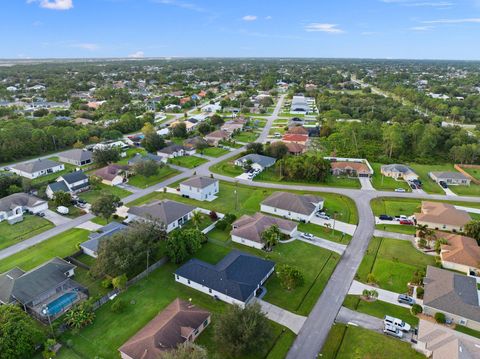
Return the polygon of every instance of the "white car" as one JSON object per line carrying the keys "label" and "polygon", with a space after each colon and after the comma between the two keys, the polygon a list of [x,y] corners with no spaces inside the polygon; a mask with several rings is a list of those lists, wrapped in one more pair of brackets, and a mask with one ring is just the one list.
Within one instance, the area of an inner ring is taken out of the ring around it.
{"label": "white car", "polygon": [[402,188],[397,188],[396,187],[395,192],[403,192],[401,193],[406,192],[406,190]]}
{"label": "white car", "polygon": [[394,326],[389,324],[386,324],[383,331],[385,334],[400,338],[402,338],[404,333]]}
{"label": "white car", "polygon": [[312,234],[304,232],[304,233],[301,234],[301,237],[309,240],[313,240],[314,236]]}
{"label": "white car", "polygon": [[69,209],[67,207],[63,206],[58,206],[56,210],[58,213],[63,214],[67,214],[69,213]]}
{"label": "white car", "polygon": [[314,215],[317,217],[321,219],[328,220],[330,220],[330,217],[323,212],[318,212]]}
{"label": "white car", "polygon": [[393,317],[386,315],[384,318],[384,322],[385,326],[389,325],[394,327],[401,331],[405,332],[409,332],[411,328],[411,326],[407,323],[398,318]]}

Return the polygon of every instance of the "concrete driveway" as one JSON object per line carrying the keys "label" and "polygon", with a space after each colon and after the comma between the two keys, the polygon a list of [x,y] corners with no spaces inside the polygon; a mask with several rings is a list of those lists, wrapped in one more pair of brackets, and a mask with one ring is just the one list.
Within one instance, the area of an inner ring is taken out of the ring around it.
{"label": "concrete driveway", "polygon": [[462,206],[453,206],[457,209],[466,211],[472,213],[480,214],[480,210],[479,208],[475,208]]}
{"label": "concrete driveway", "polygon": [[58,226],[67,223],[71,221],[71,219],[67,217],[65,217],[49,209],[48,209],[42,213],[46,214],[44,218],[48,220],[54,224],[56,226]]}
{"label": "concrete driveway", "polygon": [[397,300],[399,293],[397,293],[386,290],[368,285],[355,280],[354,280],[348,292],[348,294],[358,295],[362,295],[363,290],[367,289],[368,290],[376,290],[378,293],[378,300],[380,300],[392,304],[410,309],[410,306],[406,304],[400,303]]}
{"label": "concrete driveway", "polygon": [[341,255],[343,254],[346,249],[347,246],[331,241],[322,238],[316,237],[315,237],[311,240],[310,240],[303,238],[300,235],[296,238],[299,240],[328,250],[333,251]]}
{"label": "concrete driveway", "polygon": [[360,177],[358,178],[359,180],[361,185],[361,189],[364,190],[376,191],[372,184],[370,178],[366,177]]}
{"label": "concrete driveway", "polygon": [[298,334],[304,323],[306,319],[306,317],[295,314],[288,311],[272,304],[264,301],[258,298],[257,301],[260,305],[263,311],[269,319],[286,327],[293,331],[296,334]]}
{"label": "concrete driveway", "polygon": [[444,188],[439,185],[445,193],[446,195],[453,196],[458,196],[457,194],[453,192],[450,188]]}
{"label": "concrete driveway", "polygon": [[350,235],[353,235],[357,227],[356,225],[352,224],[351,224],[337,220],[334,221],[333,219],[327,220],[319,218],[320,217],[313,216],[310,222],[314,224],[319,225],[325,227],[333,228],[333,226],[336,228],[334,229]]}
{"label": "concrete driveway", "polygon": [[416,236],[407,234],[392,232],[380,230],[375,230],[374,232],[374,236],[394,239],[401,240],[412,241],[416,238],[414,237]]}
{"label": "concrete driveway", "polygon": [[342,306],[337,314],[336,321],[340,323],[355,325],[360,327],[378,332],[383,333],[384,324],[382,319],[377,318],[372,316],[354,311]]}

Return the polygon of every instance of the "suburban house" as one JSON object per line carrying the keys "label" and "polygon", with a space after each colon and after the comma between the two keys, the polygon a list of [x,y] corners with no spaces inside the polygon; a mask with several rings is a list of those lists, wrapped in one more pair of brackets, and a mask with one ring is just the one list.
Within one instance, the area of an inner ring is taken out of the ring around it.
{"label": "suburban house", "polygon": [[201,201],[212,201],[217,198],[216,195],[219,191],[219,181],[216,179],[208,177],[198,176],[189,179],[180,183],[180,193],[184,196],[195,199]]}
{"label": "suburban house", "polygon": [[157,151],[157,155],[162,158],[162,162],[167,162],[169,158],[170,159],[187,155],[191,155],[195,154],[196,150],[193,148],[187,148],[181,145],[174,144],[170,144],[170,145],[163,148]]}
{"label": "suburban house", "polygon": [[197,259],[192,259],[179,268],[174,273],[176,281],[221,300],[231,304],[237,304],[243,308],[250,303],[254,301],[254,298],[264,293],[262,286],[269,277],[274,271],[275,263],[237,250],[233,250],[217,263],[213,265]]}
{"label": "suburban house", "polygon": [[479,272],[480,264],[480,248],[478,245],[476,240],[470,237],[445,232],[435,231],[436,240],[443,239],[449,243],[441,245],[441,249],[440,256],[443,269],[444,268],[453,270],[467,274],[477,276]]}
{"label": "suburban house", "polygon": [[60,258],[56,257],[41,265],[27,272],[17,267],[7,272],[0,275],[0,304],[7,304],[16,303],[22,306],[24,310],[30,313],[42,321],[47,321],[49,316],[52,321],[62,314],[75,304],[88,297],[88,290],[72,280],[76,266]]}
{"label": "suburban house", "polygon": [[196,121],[195,123],[194,123],[188,120],[186,121],[176,121],[171,123],[169,127],[172,128],[183,123],[185,126],[187,132],[191,132],[197,125]]}
{"label": "suburban house", "polygon": [[48,198],[52,199],[57,192],[62,192],[69,193],[72,195],[85,191],[89,189],[89,180],[87,176],[81,171],[76,171],[60,176],[55,182],[48,185],[46,189],[46,194]]}
{"label": "suburban house", "polygon": [[199,136],[194,136],[196,137],[189,138],[184,140],[183,145],[186,151],[189,151],[196,150],[196,149],[200,144],[200,146],[204,145],[208,145],[206,141],[201,137]]}
{"label": "suburban house", "polygon": [[181,344],[185,342],[193,342],[211,322],[211,313],[196,306],[190,303],[177,298],[164,309],[131,338],[119,348],[120,355],[122,359],[157,359],[162,358],[162,354],[170,350],[175,349]]}
{"label": "suburban house", "polygon": [[137,153],[129,160],[128,161],[128,165],[131,166],[141,162],[150,161],[157,162],[155,163],[162,162],[162,157],[151,153],[142,154],[138,153]]}
{"label": "suburban house", "polygon": [[306,146],[309,140],[309,138],[308,134],[297,134],[287,133],[283,135],[282,140],[283,142],[288,143],[293,143],[301,145]]}
{"label": "suburban house", "polygon": [[249,164],[253,169],[257,169],[261,171],[265,170],[265,169],[274,165],[276,161],[275,158],[257,154],[248,154],[244,156],[237,159],[234,163],[237,166],[244,167]]}
{"label": "suburban house", "polygon": [[166,231],[169,232],[184,225],[191,217],[193,212],[196,208],[185,204],[169,200],[163,200],[161,201],[157,201],[153,203],[140,206],[135,206],[128,209],[128,217],[127,221],[130,222],[135,220],[158,221],[162,223],[166,226]]}
{"label": "suburban house", "polygon": [[308,223],[315,215],[315,213],[322,209],[324,204],[324,199],[314,195],[299,195],[288,192],[275,192],[261,203],[261,211],[290,219]]}
{"label": "suburban house", "polygon": [[72,149],[59,154],[59,161],[62,162],[71,164],[77,166],[82,166],[90,164],[93,162],[93,152],[81,149]]}
{"label": "suburban house", "polygon": [[85,254],[97,259],[98,253],[99,242],[104,239],[110,237],[119,232],[126,230],[128,228],[126,225],[114,221],[109,223],[98,230],[98,231],[90,233],[88,237],[88,240],[80,244],[80,247]]}
{"label": "suburban house", "polygon": [[9,224],[14,224],[23,220],[23,213],[28,212],[35,214],[40,213],[48,209],[48,202],[45,201],[35,196],[25,193],[16,193],[0,199],[0,222],[7,220]]}
{"label": "suburban house", "polygon": [[453,205],[445,203],[437,202],[422,201],[421,209],[421,213],[415,213],[415,217],[418,225],[425,225],[429,228],[440,230],[444,230],[456,232],[463,232],[465,225],[472,220],[468,212],[457,209]]}
{"label": "suburban house", "polygon": [[438,359],[467,359],[480,358],[480,339],[471,336],[441,325],[422,319],[420,319],[418,329],[417,343],[413,345],[414,349],[422,353],[429,358]]}
{"label": "suburban house", "polygon": [[231,134],[234,134],[243,130],[245,126],[246,120],[238,118],[236,119],[225,122],[226,123],[221,126],[221,130],[225,131]]}
{"label": "suburban house", "polygon": [[309,132],[306,128],[302,126],[294,125],[295,126],[290,126],[287,132],[289,134],[306,135],[310,134],[309,133]]}
{"label": "suburban house", "polygon": [[324,158],[331,161],[331,171],[334,176],[340,176],[344,175],[350,177],[371,177],[373,174],[373,169],[366,160],[360,159],[352,159],[329,157]]}
{"label": "suburban house", "polygon": [[208,143],[213,146],[218,146],[220,142],[229,140],[231,137],[231,133],[228,132],[223,130],[216,130],[204,136],[204,138],[207,142]]}
{"label": "suburban house", "polygon": [[59,172],[64,170],[65,168],[64,164],[58,163],[54,161],[47,159],[39,159],[30,162],[22,163],[18,164],[11,167],[11,171],[17,174],[17,175],[31,179],[33,179],[53,173]]}
{"label": "suburban house", "polygon": [[114,164],[110,164],[93,172],[93,175],[102,179],[102,183],[107,185],[114,186],[121,184],[127,181],[129,167],[127,166],[118,165]]}
{"label": "suburban house", "polygon": [[418,180],[418,175],[410,167],[402,164],[392,164],[388,165],[381,165],[381,174],[384,176],[393,178],[397,180],[401,179],[407,181]]}
{"label": "suburban house", "polygon": [[442,181],[449,185],[465,185],[469,186],[471,181],[471,179],[459,172],[455,172],[451,171],[453,172],[429,172],[429,177],[433,180],[438,183]]}
{"label": "suburban house", "polygon": [[74,123],[78,125],[82,125],[84,126],[92,124],[93,122],[92,120],[84,118],[75,118],[73,121]]}
{"label": "suburban house", "polygon": [[230,232],[232,241],[238,243],[259,249],[262,249],[266,246],[262,238],[262,233],[267,229],[274,225],[277,225],[280,231],[284,234],[293,237],[297,231],[297,224],[292,221],[280,218],[265,215],[258,212],[252,216],[248,215],[244,215],[237,220],[232,225],[232,231]]}
{"label": "suburban house", "polygon": [[308,114],[311,108],[307,101],[307,100],[303,95],[301,96],[293,96],[292,99],[290,111],[291,114]]}
{"label": "suburban house", "polygon": [[290,142],[284,144],[287,146],[288,152],[289,154],[294,155],[299,155],[305,152],[306,150],[306,146],[301,144]]}
{"label": "suburban house", "polygon": [[444,313],[447,319],[457,324],[476,330],[480,330],[480,312],[479,299],[476,278],[467,276],[428,265],[424,284],[423,313],[430,316],[434,316],[438,312]]}

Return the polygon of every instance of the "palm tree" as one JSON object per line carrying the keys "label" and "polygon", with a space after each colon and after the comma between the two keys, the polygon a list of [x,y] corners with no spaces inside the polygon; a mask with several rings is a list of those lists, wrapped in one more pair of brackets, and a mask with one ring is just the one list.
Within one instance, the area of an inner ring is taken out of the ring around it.
{"label": "palm tree", "polygon": [[199,226],[202,220],[202,216],[199,210],[193,212],[191,219],[194,225],[197,230],[199,229]]}
{"label": "palm tree", "polygon": [[425,238],[427,235],[429,230],[427,225],[423,225],[419,224],[417,225],[417,229],[418,237],[421,238]]}
{"label": "palm tree", "polygon": [[262,241],[264,242],[267,249],[268,250],[270,250],[273,246],[277,244],[281,238],[282,233],[277,225],[273,225],[268,228],[262,232],[261,237]]}

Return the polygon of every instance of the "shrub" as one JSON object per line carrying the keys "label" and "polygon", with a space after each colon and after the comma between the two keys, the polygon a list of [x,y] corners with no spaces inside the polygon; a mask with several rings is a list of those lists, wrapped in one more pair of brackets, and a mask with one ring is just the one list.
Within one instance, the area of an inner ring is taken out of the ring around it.
{"label": "shrub", "polygon": [[437,323],[444,324],[446,322],[446,318],[444,313],[438,312],[436,312],[434,317]]}
{"label": "shrub", "polygon": [[417,287],[417,297],[421,299],[423,299],[424,293],[424,288],[422,287]]}
{"label": "shrub", "polygon": [[223,219],[224,220],[229,224],[232,224],[236,219],[237,218],[235,214],[230,213],[226,213]]}
{"label": "shrub", "polygon": [[411,308],[411,313],[414,315],[416,315],[423,312],[423,311],[422,307],[418,304],[414,304]]}
{"label": "shrub", "polygon": [[127,278],[126,274],[122,274],[122,275],[116,277],[112,279],[112,285],[116,288],[121,290],[125,289],[127,282]]}
{"label": "shrub", "polygon": [[217,221],[215,227],[223,231],[227,228],[228,224],[224,219],[220,219],[222,220]]}
{"label": "shrub", "polygon": [[373,273],[369,273],[367,276],[367,283],[377,284],[377,280]]}
{"label": "shrub", "polygon": [[101,285],[102,287],[107,289],[112,287],[112,282],[111,278],[106,278],[101,281]]}
{"label": "shrub", "polygon": [[125,302],[121,299],[117,299],[115,300],[114,300],[110,307],[112,312],[115,313],[121,313],[125,308]]}

